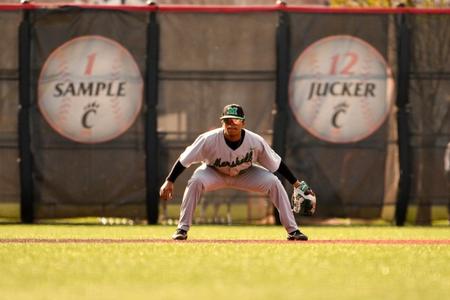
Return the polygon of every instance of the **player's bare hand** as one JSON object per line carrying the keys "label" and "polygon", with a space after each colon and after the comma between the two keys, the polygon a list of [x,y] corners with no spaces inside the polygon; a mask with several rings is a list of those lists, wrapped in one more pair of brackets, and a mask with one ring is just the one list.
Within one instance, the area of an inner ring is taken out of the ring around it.
{"label": "player's bare hand", "polygon": [[171,200],[172,198],[174,187],[174,183],[166,180],[160,189],[160,198],[164,200]]}

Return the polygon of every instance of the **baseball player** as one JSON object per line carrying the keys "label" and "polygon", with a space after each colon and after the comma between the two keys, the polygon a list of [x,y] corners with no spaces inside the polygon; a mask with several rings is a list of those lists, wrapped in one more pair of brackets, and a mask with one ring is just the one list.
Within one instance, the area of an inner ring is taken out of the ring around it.
{"label": "baseball player", "polygon": [[194,163],[201,163],[189,180],[183,196],[178,227],[172,238],[176,240],[185,240],[191,225],[195,209],[200,200],[203,193],[220,189],[229,188],[268,194],[272,202],[279,212],[281,222],[288,233],[287,240],[305,240],[309,239],[298,228],[288,196],[281,182],[273,173],[278,172],[294,186],[294,211],[311,215],[315,210],[315,195],[305,182],[297,180],[281,159],[279,155],[273,151],[264,139],[256,133],[244,128],[245,124],[245,116],[242,107],[236,104],[231,104],[224,107],[221,119],[222,127],[203,133],[180,155],[160,189],[160,197],[164,200],[171,200],[173,193],[175,180],[184,170]]}

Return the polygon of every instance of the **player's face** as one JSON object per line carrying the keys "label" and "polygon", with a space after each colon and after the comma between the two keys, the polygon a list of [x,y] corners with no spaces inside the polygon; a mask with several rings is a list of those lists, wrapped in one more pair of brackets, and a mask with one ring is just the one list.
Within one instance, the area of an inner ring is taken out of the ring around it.
{"label": "player's face", "polygon": [[245,124],[244,120],[230,118],[228,119],[223,119],[222,122],[224,131],[226,136],[231,137],[240,137],[241,131]]}

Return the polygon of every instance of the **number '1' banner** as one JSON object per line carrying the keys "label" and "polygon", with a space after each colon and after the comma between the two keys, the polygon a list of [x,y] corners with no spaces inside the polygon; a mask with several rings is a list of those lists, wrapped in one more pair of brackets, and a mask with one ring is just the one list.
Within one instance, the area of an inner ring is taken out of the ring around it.
{"label": "number '1' banner", "polygon": [[31,109],[32,150],[34,155],[36,202],[36,218],[96,215],[145,217],[146,188],[145,183],[145,155],[143,105],[146,46],[147,13],[73,9],[47,11],[43,10],[33,11],[32,52],[33,87]]}

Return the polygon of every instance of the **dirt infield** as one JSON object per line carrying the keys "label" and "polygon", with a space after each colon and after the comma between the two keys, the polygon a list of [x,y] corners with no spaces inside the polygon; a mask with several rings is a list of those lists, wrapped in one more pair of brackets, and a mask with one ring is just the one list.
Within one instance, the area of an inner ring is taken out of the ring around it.
{"label": "dirt infield", "polygon": [[298,241],[276,240],[248,240],[238,239],[234,240],[212,239],[194,239],[183,241],[175,241],[168,239],[113,239],[103,238],[81,239],[61,238],[63,239],[39,238],[4,238],[0,240],[0,244],[11,244],[15,243],[20,244],[31,244],[35,243],[54,244],[88,243],[97,244],[117,244],[140,243],[149,244],[153,243],[160,244],[170,243],[185,244],[211,243],[212,244],[289,244],[294,245],[305,244],[357,244],[368,245],[372,244],[379,245],[450,245],[450,240],[446,239],[439,240],[435,239],[431,240],[427,239],[402,240],[396,239],[350,239],[320,240]]}

